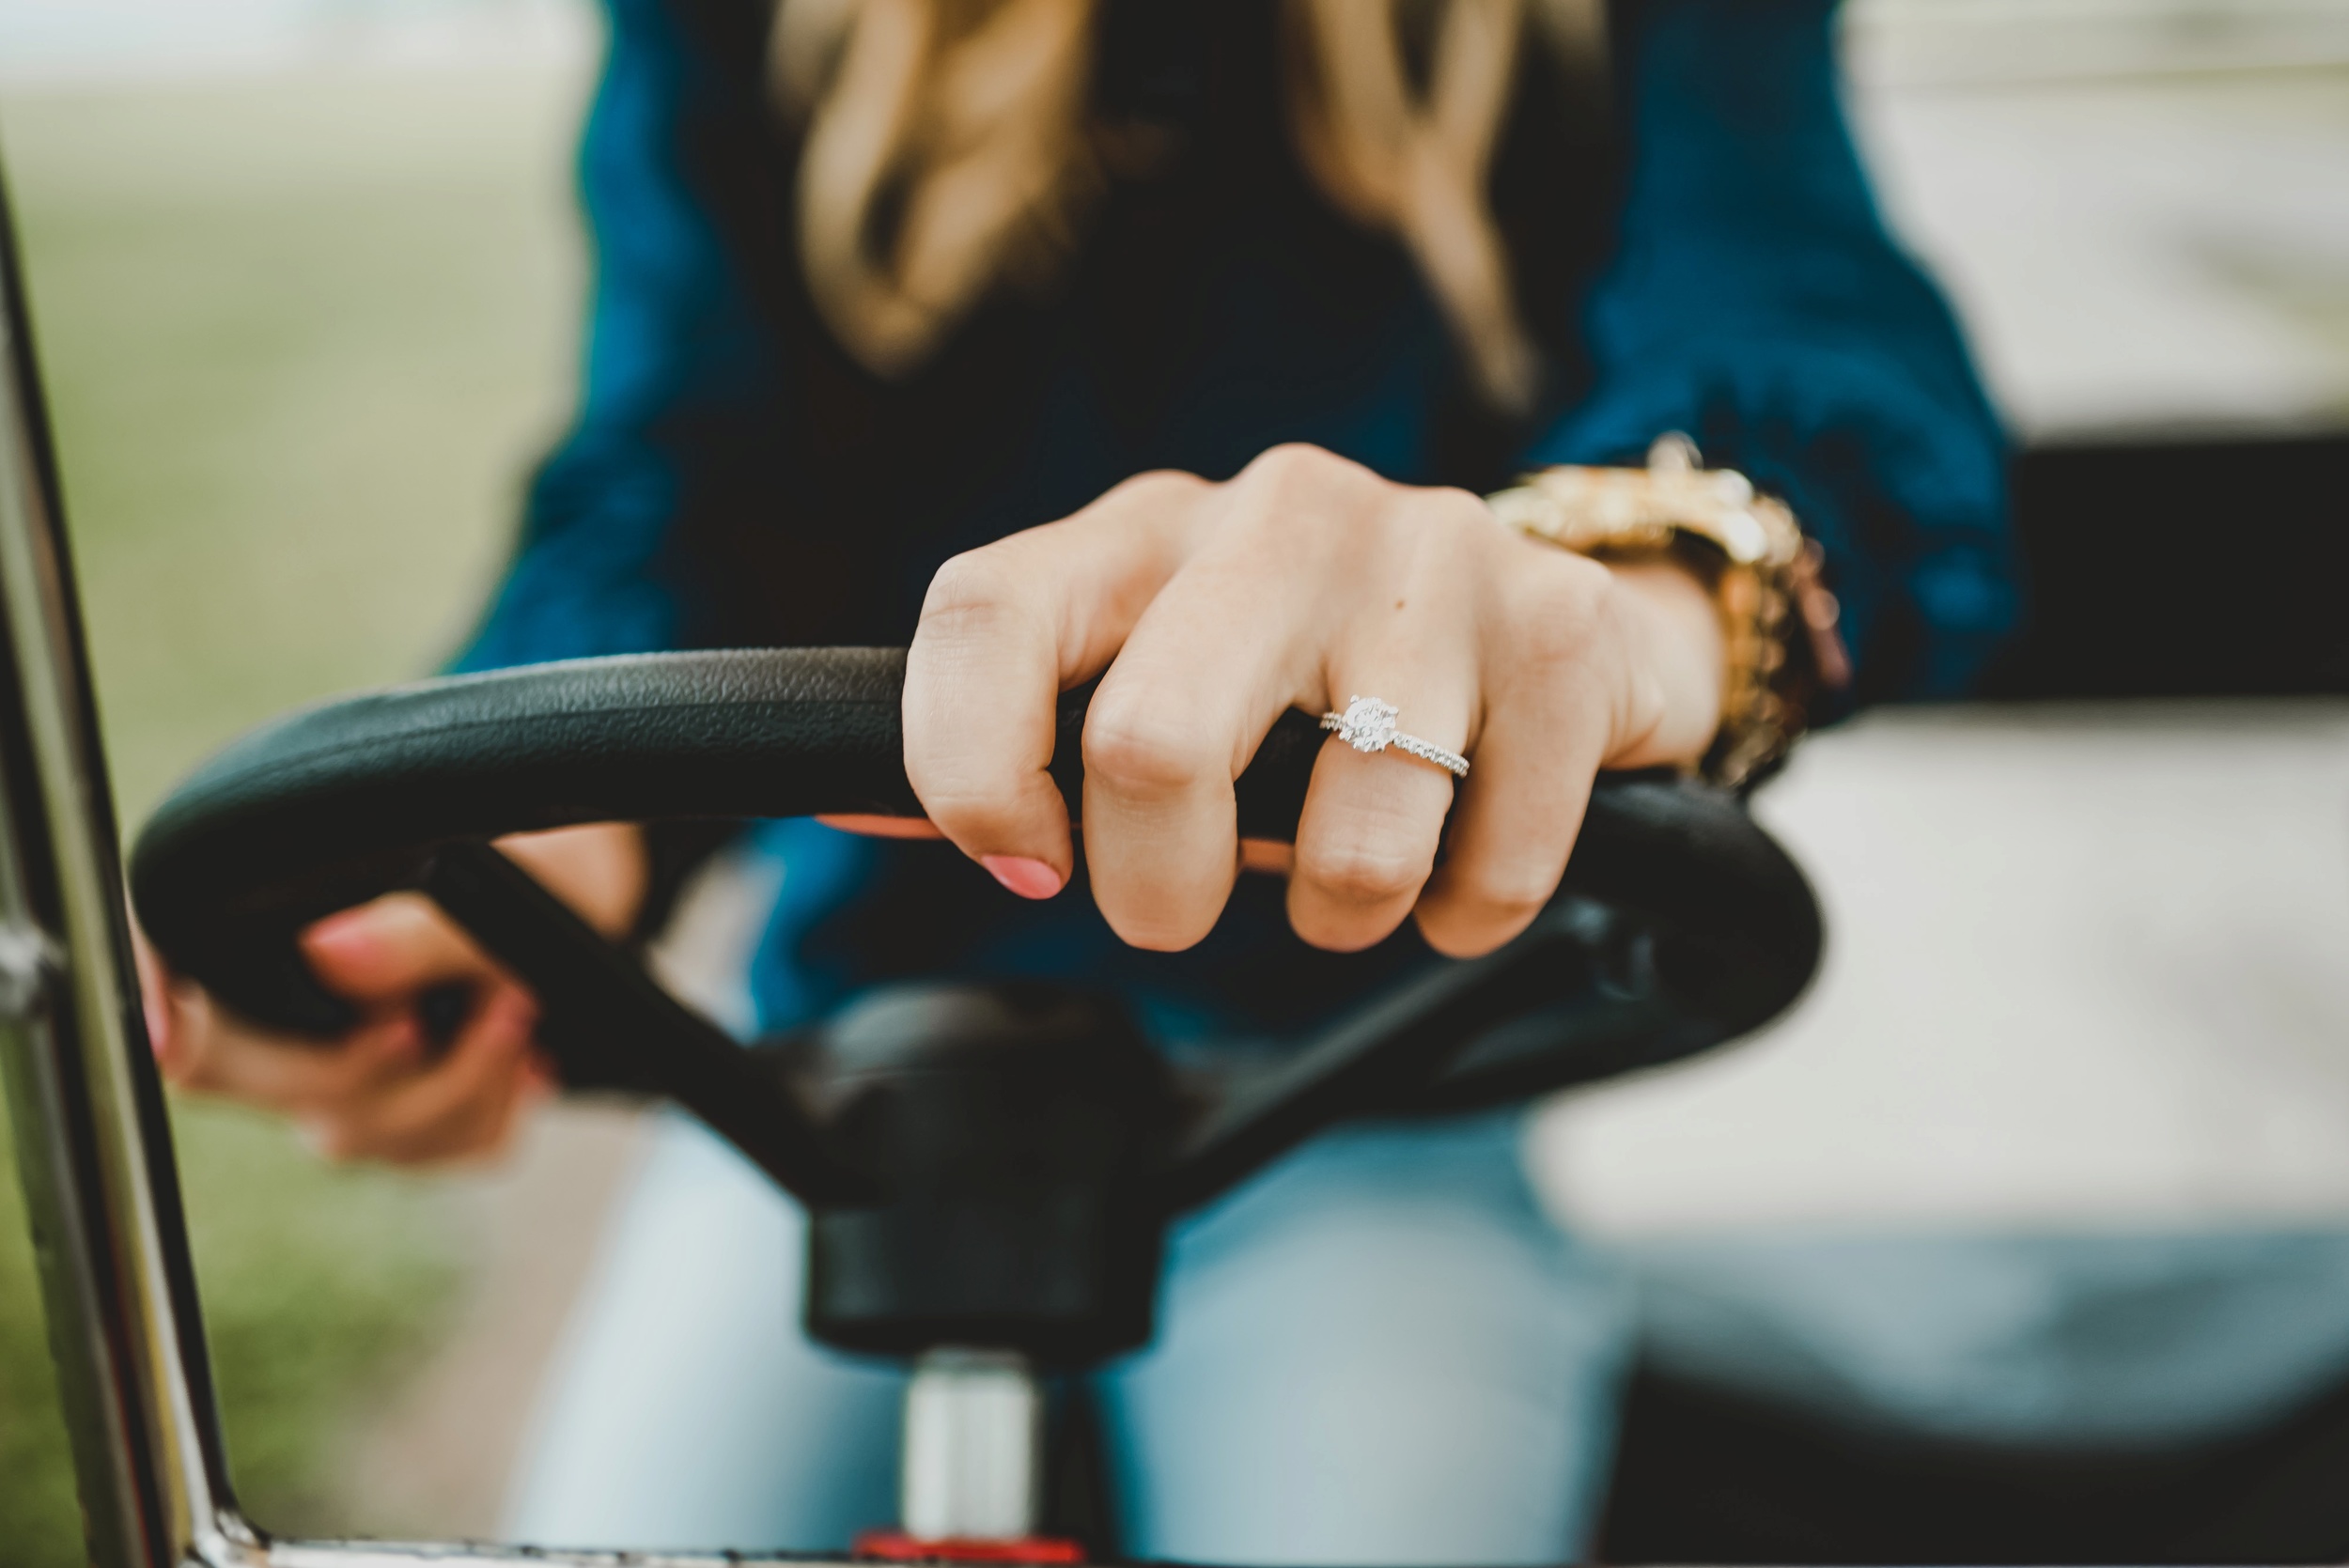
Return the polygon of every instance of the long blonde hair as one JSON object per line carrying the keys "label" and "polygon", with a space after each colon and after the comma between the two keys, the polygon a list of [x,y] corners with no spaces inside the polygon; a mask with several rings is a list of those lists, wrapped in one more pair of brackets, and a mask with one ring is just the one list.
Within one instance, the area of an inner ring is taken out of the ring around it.
{"label": "long blonde hair", "polygon": [[[876,373],[894,377],[918,366],[957,319],[998,285],[1045,279],[1071,247],[1083,209],[1105,182],[1086,113],[1099,0],[779,0],[770,67],[779,102],[805,121],[797,215],[801,263],[814,302],[841,344]],[[1521,412],[1534,397],[1541,366],[1515,303],[1505,252],[1486,194],[1490,163],[1531,4],[1554,42],[1587,60],[1597,52],[1600,0],[1284,0],[1290,120],[1303,163],[1331,202],[1361,223],[1396,235],[1429,285],[1477,389],[1497,409]],[[1429,41],[1422,72],[1406,69],[1404,22]],[[883,204],[892,208],[885,247],[874,241]]]}

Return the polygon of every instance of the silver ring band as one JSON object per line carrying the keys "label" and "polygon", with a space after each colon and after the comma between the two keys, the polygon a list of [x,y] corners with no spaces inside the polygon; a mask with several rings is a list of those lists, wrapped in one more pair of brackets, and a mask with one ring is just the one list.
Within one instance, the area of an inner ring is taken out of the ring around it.
{"label": "silver ring band", "polygon": [[1343,712],[1325,712],[1319,724],[1359,752],[1371,753],[1392,749],[1439,767],[1458,778],[1469,772],[1470,761],[1459,754],[1397,729],[1398,708],[1377,698],[1354,695]]}

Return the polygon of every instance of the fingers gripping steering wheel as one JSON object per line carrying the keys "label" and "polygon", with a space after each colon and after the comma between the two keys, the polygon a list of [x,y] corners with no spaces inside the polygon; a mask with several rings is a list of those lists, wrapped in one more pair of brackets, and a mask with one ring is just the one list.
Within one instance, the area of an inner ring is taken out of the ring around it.
{"label": "fingers gripping steering wheel", "polygon": [[[661,1092],[692,1110],[818,1212],[810,1325],[862,1348],[900,1349],[991,1324],[999,1340],[1091,1355],[1147,1334],[1147,1294],[1135,1309],[1133,1277],[1153,1271],[1163,1217],[1219,1192],[1313,1132],[1346,1116],[1471,1108],[1657,1064],[1746,1034],[1790,1005],[1816,968],[1820,913],[1799,869],[1729,794],[1644,774],[1601,778],[1559,894],[1528,931],[1491,955],[1434,966],[1371,1001],[1270,1071],[1179,1096],[1115,1004],[1064,987],[963,987],[883,998],[781,1051],[746,1051],[655,986],[628,954],[599,937],[487,842],[502,834],[584,822],[921,814],[902,766],[903,650],[846,648],[659,654],[572,661],[421,682],[301,710],[239,739],[187,780],[148,821],[132,857],[132,891],[145,931],[172,966],[255,1021],[325,1037],[350,1026],[351,1010],[308,974],[295,939],[309,922],[395,889],[421,889],[539,996],[540,1037],[567,1085]],[[907,1108],[950,1080],[967,1088],[952,1115],[1011,1096],[1029,1123],[995,1141],[1033,1166],[1040,1116],[1073,1107],[1061,1167],[1145,1241],[1087,1265],[1101,1282],[1077,1333],[1019,1329],[1020,1284],[910,1280],[919,1236],[873,1237],[871,1218],[928,1186],[958,1202],[985,1183]],[[1274,726],[1236,787],[1242,835],[1292,837],[1323,735],[1310,717],[1290,712]],[[1053,772],[1074,808],[1081,786],[1082,690],[1064,696]],[[917,1064],[880,1114],[861,1086]],[[1106,1142],[1082,1129],[1114,1124],[1124,1134]],[[826,1318],[827,1255],[838,1310]]]}

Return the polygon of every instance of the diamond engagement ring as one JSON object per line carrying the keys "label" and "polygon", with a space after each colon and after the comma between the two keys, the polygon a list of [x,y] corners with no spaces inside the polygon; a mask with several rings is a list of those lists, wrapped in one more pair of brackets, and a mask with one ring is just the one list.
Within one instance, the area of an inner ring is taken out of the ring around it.
{"label": "diamond engagement ring", "polygon": [[1354,695],[1343,712],[1330,711],[1321,716],[1320,725],[1361,753],[1369,753],[1393,749],[1443,768],[1456,777],[1465,776],[1470,765],[1464,756],[1397,730],[1398,708],[1377,698]]}

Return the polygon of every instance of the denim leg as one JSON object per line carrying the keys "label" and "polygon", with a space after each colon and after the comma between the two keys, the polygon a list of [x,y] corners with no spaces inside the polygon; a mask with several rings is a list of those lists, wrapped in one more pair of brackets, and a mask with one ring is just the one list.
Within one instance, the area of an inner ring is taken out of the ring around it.
{"label": "denim leg", "polygon": [[903,1374],[890,1365],[847,1358],[811,1343],[801,1327],[804,1218],[760,1172],[696,1124],[666,1117],[568,1331],[508,1506],[507,1537],[541,1545],[683,1549],[725,1547],[844,1550],[859,1529],[894,1523]]}
{"label": "denim leg", "polygon": [[1328,1134],[1177,1229],[1155,1345],[1104,1374],[1100,1386],[1128,1557],[1204,1562],[1351,1565],[1548,1564],[1579,1556],[1595,1529],[1634,1329],[1630,1294],[1610,1268],[1570,1244],[1541,1214],[1519,1169],[1520,1115],[1513,1111],[1436,1123],[1361,1126]]}

